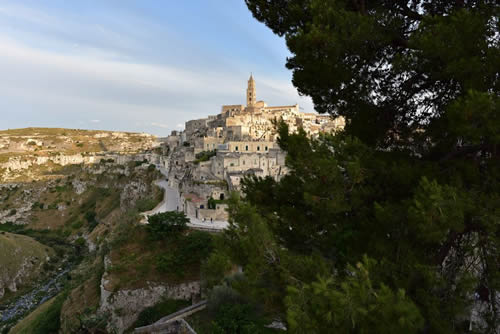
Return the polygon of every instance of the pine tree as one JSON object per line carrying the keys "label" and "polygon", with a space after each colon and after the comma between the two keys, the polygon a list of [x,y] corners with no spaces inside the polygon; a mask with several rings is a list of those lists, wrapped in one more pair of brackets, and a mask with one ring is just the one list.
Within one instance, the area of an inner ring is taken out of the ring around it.
{"label": "pine tree", "polygon": [[246,278],[234,286],[286,320],[291,332],[410,333],[438,333],[467,332],[475,314],[472,325],[479,333],[498,330],[500,305],[500,33],[499,7],[496,1],[468,1],[262,0],[245,0],[253,15],[285,39],[292,54],[286,66],[293,71],[293,83],[301,93],[312,97],[317,111],[346,118],[346,127],[343,133],[311,139],[302,131],[290,135],[285,124],[279,125],[280,147],[287,152],[288,175],[279,180],[253,178],[243,181],[244,199],[232,201],[231,210],[232,227],[226,234],[223,249],[233,262],[242,266]]}

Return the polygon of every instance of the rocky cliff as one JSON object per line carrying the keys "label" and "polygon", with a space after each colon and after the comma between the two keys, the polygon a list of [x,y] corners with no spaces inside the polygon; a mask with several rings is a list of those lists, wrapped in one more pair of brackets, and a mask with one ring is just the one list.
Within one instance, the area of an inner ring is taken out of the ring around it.
{"label": "rocky cliff", "polygon": [[4,232],[0,232],[0,301],[6,292],[16,292],[19,288],[27,285],[31,281],[37,278],[43,270],[43,265],[49,262],[54,253],[52,249],[27,236]]}
{"label": "rocky cliff", "polygon": [[61,129],[39,128],[27,128],[12,130],[0,131],[0,182],[25,181],[43,179],[58,171],[62,167],[70,165],[87,164],[95,164],[104,161],[112,161],[118,164],[124,164],[130,161],[141,159],[152,160],[151,154],[158,149],[160,144],[155,136],[141,133],[134,133]]}

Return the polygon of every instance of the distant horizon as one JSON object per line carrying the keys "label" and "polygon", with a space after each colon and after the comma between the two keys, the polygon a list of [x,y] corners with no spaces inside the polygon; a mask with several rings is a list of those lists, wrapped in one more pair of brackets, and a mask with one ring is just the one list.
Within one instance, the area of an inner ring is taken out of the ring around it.
{"label": "distant horizon", "polygon": [[109,2],[89,1],[84,3],[56,0],[47,4],[31,0],[20,3],[12,0],[0,0],[0,68],[3,78],[0,82],[0,128],[10,129],[33,127],[69,128],[95,130],[149,133],[162,137],[174,130],[182,129],[186,121],[218,114],[223,104],[245,104],[246,83],[251,72],[256,80],[257,99],[266,101],[270,105],[293,105],[298,103],[304,112],[315,112],[311,99],[299,95],[291,83],[291,72],[285,68],[286,57],[290,55],[283,39],[252,17],[243,1],[227,3],[221,0],[162,3],[148,0],[138,3],[133,1]]}
{"label": "distant horizon", "polygon": [[[52,129],[57,130],[55,129],[66,130],[91,131],[113,132],[134,133],[148,134],[160,137],[162,136],[160,136],[146,132],[130,131],[126,131],[114,130],[95,128],[96,129],[76,128],[60,127],[40,126],[27,126],[29,127],[9,128],[0,128],[0,132],[9,131],[19,130],[36,129]],[[172,130],[175,131],[183,131],[181,130]],[[170,133],[165,135],[165,137],[169,135]]]}

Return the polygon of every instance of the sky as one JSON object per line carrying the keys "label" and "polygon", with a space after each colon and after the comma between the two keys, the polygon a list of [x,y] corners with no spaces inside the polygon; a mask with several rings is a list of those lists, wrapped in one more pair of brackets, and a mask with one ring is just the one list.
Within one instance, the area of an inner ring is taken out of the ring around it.
{"label": "sky", "polygon": [[144,132],[166,137],[172,130],[182,130],[186,121],[219,113],[223,104],[245,104],[247,80],[251,72],[256,80],[257,99],[266,101],[270,105],[287,105],[299,103],[304,112],[314,112],[310,98],[299,95],[291,83],[291,72],[285,68],[286,57],[290,55],[283,38],[276,36],[263,24],[254,19],[242,0],[184,0],[180,1],[132,0],[92,0],[78,1],[56,0],[0,0],[0,129],[28,127],[56,127]]}

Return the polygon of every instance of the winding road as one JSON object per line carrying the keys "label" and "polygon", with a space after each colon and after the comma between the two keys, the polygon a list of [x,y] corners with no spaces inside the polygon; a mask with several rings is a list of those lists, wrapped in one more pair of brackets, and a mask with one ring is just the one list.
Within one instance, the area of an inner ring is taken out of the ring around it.
{"label": "winding road", "polygon": [[[166,180],[168,177],[168,172],[165,167],[157,165],[157,169],[165,176],[162,179],[155,181],[156,185],[164,189],[164,198],[153,210],[142,213],[143,216],[142,223],[147,223],[147,217],[151,215],[168,211],[176,211],[179,207],[180,197],[178,189],[170,186]],[[187,226],[195,229],[211,231],[221,231],[228,227],[229,223],[226,221],[215,221],[211,222],[207,221],[203,221],[192,216],[187,215],[190,221]]]}

